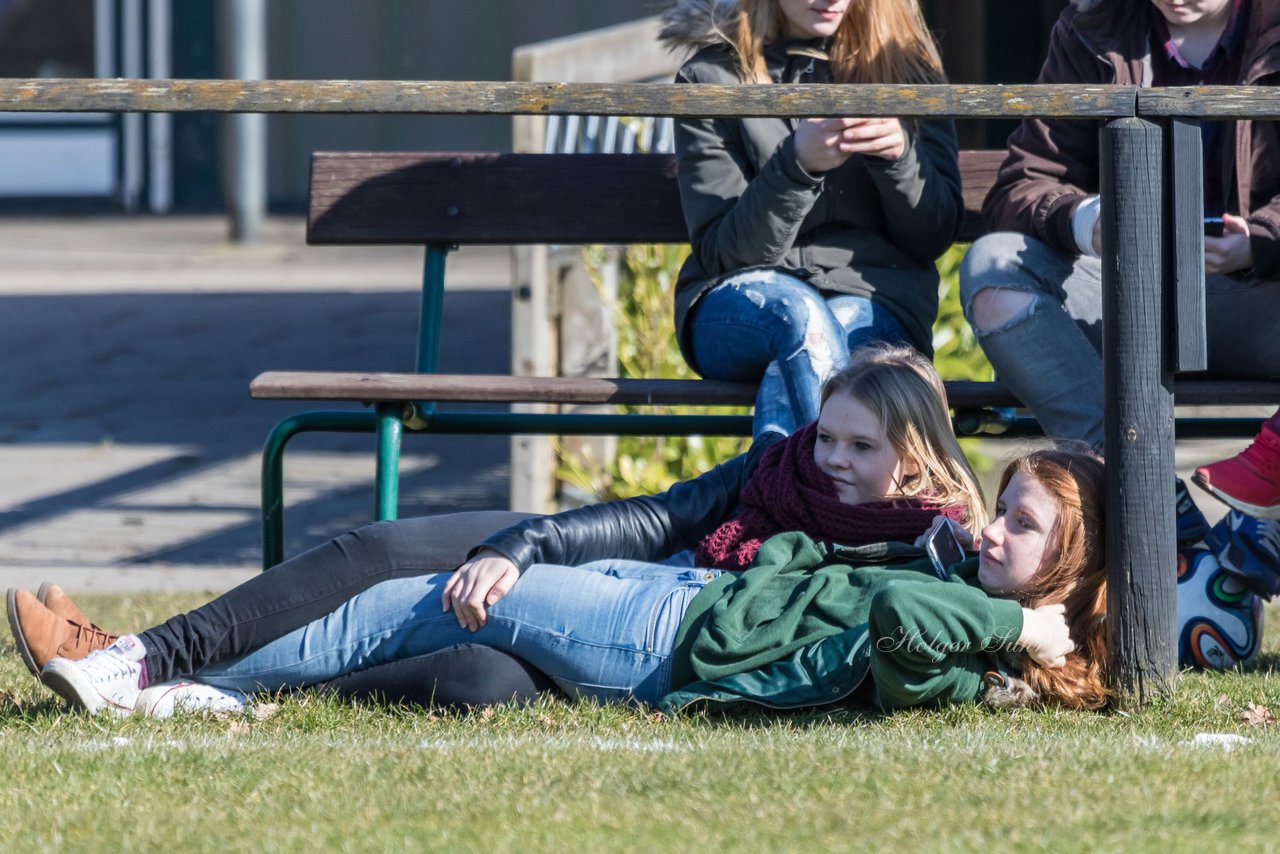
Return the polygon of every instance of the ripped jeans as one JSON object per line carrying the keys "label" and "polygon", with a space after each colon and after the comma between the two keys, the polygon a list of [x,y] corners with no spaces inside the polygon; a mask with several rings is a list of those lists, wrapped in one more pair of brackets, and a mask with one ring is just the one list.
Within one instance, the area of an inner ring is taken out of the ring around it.
{"label": "ripped jeans", "polygon": [[710,379],[739,382],[759,382],[753,418],[753,437],[771,431],[787,435],[817,418],[821,387],[826,378],[846,365],[851,350],[874,342],[909,343],[910,339],[901,321],[890,310],[866,297],[842,294],[826,298],[808,282],[770,268],[749,270],[727,278],[704,295],[693,312],[691,332],[694,359],[701,374]]}
{"label": "ripped jeans", "polygon": [[[1037,239],[1019,233],[1003,232],[984,236],[974,243],[960,265],[960,294],[965,314],[999,379],[1032,410],[1048,437],[1081,440],[1101,449],[1104,437],[1101,260],[1092,257],[1067,257]],[[1208,369],[1215,374],[1256,378],[1280,376],[1280,337],[1275,319],[1280,312],[1280,282],[1210,274],[1206,276]],[[991,329],[974,322],[974,297],[988,289],[1010,289],[1031,295],[1031,302]]]}

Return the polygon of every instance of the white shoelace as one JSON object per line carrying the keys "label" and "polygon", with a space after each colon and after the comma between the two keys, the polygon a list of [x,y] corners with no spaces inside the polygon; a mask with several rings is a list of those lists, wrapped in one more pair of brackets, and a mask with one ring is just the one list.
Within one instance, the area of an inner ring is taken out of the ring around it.
{"label": "white shoelace", "polygon": [[137,662],[131,661],[113,652],[101,650],[92,653],[77,663],[84,675],[96,682],[115,681],[131,675],[135,676],[140,675],[141,665]]}

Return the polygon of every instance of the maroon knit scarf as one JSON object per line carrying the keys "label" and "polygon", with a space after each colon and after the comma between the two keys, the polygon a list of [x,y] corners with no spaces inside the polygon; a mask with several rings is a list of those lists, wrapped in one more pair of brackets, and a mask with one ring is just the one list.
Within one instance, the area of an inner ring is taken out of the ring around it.
{"label": "maroon knit scarf", "polygon": [[819,541],[856,545],[890,541],[912,542],[927,530],[938,514],[963,522],[966,508],[957,505],[941,507],[918,499],[901,499],[852,505],[840,502],[834,481],[819,469],[813,458],[817,424],[811,424],[765,451],[742,491],[738,513],[702,540],[696,552],[696,565],[735,570],[746,570],[763,541],[781,532],[800,531]]}

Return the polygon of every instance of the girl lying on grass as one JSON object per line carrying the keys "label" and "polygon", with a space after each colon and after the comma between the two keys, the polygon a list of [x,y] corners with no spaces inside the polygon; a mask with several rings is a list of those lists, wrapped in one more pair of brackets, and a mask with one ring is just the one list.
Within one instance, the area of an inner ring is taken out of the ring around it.
{"label": "girl lying on grass", "polygon": [[[1100,618],[1104,596],[1098,532],[1101,464],[1093,457],[1048,453],[1030,456],[1008,474],[1000,517],[987,528],[982,558],[960,562],[937,575],[912,544],[941,514],[973,529],[983,521],[979,493],[949,428],[941,382],[926,360],[910,350],[878,350],[857,353],[852,366],[828,383],[818,423],[763,451],[759,448],[663,494],[528,520],[492,536],[452,576],[416,571],[413,521],[373,524],[300,556],[198,609],[77,660],[56,658],[43,669],[42,681],[79,708],[151,711],[158,692],[181,707],[237,706],[242,692],[311,685],[351,672],[468,642],[522,657],[573,696],[676,706],[699,697],[754,700],[785,707],[835,702],[872,689],[884,708],[978,697],[985,673],[1021,674],[1044,699],[1075,707],[1098,707],[1104,700]],[[160,684],[180,677],[199,680],[179,688]]]}

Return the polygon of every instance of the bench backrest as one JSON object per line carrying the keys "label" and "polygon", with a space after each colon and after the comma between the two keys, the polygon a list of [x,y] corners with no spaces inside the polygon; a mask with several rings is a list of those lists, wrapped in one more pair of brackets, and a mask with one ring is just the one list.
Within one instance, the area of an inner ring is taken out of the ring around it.
{"label": "bench backrest", "polygon": [[[681,210],[672,155],[642,154],[613,155],[381,152],[315,152],[312,163],[307,242],[313,244],[493,244],[684,243],[688,238]],[[993,182],[1004,151],[961,151],[960,163],[966,213],[961,240],[971,240],[982,233],[979,206]]]}

